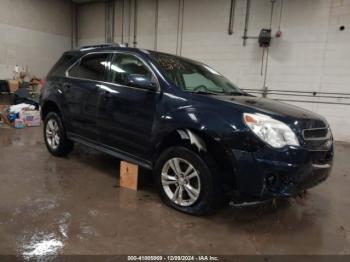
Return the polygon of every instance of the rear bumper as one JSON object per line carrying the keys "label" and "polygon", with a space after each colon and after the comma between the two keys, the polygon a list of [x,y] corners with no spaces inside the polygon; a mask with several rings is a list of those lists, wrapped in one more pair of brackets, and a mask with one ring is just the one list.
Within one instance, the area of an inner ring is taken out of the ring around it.
{"label": "rear bumper", "polygon": [[231,150],[236,164],[235,176],[236,184],[236,190],[243,196],[255,199],[264,199],[295,196],[304,190],[313,187],[327,179],[330,173],[332,167],[333,153],[333,145],[326,151],[310,151],[300,148],[289,147],[279,151],[268,148],[264,148],[256,152],[249,152],[238,150]]}

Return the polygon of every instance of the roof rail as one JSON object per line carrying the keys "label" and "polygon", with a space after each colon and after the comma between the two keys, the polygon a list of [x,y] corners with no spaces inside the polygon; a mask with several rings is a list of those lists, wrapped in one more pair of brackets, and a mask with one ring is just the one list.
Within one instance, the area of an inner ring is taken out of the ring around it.
{"label": "roof rail", "polygon": [[118,43],[105,43],[107,44],[92,45],[88,45],[80,47],[79,50],[81,51],[93,49],[102,48],[112,48],[121,47],[125,47],[125,45]]}

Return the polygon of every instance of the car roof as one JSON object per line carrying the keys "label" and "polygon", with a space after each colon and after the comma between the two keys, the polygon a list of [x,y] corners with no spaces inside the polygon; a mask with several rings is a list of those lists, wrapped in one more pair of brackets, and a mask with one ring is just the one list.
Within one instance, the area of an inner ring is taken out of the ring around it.
{"label": "car roof", "polygon": [[149,54],[151,53],[147,50],[138,48],[134,48],[126,47],[120,44],[101,44],[99,45],[91,45],[79,47],[78,49],[74,49],[66,52],[66,53],[73,54],[78,54],[82,55],[93,52],[114,51],[120,50],[121,51],[129,51],[139,53]]}
{"label": "car roof", "polygon": [[197,64],[202,64],[201,62],[190,59],[185,57],[179,56],[173,54],[161,52],[157,51],[131,47],[126,47],[125,45],[113,43],[112,44],[108,44],[90,45],[80,47],[80,48],[69,51],[68,51],[64,54],[69,54],[80,57],[86,54],[93,52],[101,52],[105,51],[109,52],[118,51],[127,51],[140,54],[145,55],[151,58],[151,59],[155,57],[156,56],[170,56],[175,58],[175,57],[189,62]]}

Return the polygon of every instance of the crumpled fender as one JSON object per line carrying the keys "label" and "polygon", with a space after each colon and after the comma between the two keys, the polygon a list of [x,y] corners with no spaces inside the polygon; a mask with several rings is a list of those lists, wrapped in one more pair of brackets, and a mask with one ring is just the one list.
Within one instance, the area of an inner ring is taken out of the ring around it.
{"label": "crumpled fender", "polygon": [[172,111],[167,111],[160,115],[155,121],[153,128],[152,144],[156,148],[169,133],[177,132],[182,139],[189,140],[189,142],[197,147],[199,151],[207,151],[205,143],[198,134],[199,133],[205,134],[220,143],[225,136],[232,134],[233,130],[232,128],[226,120],[213,110],[199,109],[189,106],[184,106]]}
{"label": "crumpled fender", "polygon": [[177,130],[178,134],[180,135],[181,139],[185,140],[189,140],[190,144],[195,146],[198,150],[199,152],[202,151],[207,152],[207,147],[205,143],[201,137],[195,134],[195,133],[188,129],[179,129],[181,130]]}

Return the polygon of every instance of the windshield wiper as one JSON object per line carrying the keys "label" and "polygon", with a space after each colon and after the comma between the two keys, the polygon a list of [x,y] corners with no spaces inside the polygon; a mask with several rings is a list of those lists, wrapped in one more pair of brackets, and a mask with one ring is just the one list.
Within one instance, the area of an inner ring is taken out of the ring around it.
{"label": "windshield wiper", "polygon": [[218,93],[207,91],[187,91],[194,94],[212,95],[218,95]]}
{"label": "windshield wiper", "polygon": [[248,94],[244,92],[237,92],[234,91],[230,92],[225,92],[225,94],[236,96],[247,96]]}

